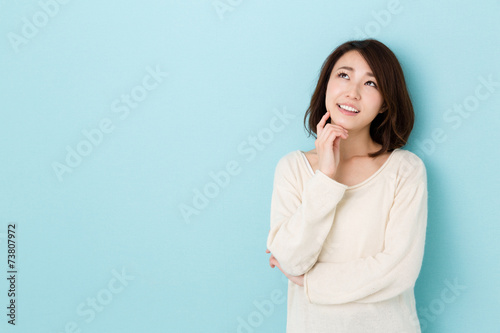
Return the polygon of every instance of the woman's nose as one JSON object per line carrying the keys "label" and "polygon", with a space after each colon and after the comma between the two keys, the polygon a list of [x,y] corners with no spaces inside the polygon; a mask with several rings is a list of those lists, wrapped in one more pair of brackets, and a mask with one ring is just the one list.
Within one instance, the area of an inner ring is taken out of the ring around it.
{"label": "woman's nose", "polygon": [[346,92],[346,96],[355,99],[359,99],[360,96],[358,86],[355,84],[350,84],[347,88]]}

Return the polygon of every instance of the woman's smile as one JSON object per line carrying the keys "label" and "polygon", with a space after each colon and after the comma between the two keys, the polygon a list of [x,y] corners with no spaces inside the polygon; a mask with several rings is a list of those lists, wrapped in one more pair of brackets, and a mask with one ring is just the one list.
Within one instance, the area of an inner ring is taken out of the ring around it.
{"label": "woman's smile", "polygon": [[337,104],[337,108],[344,114],[349,116],[353,116],[357,115],[360,111],[354,107],[351,106],[346,104]]}

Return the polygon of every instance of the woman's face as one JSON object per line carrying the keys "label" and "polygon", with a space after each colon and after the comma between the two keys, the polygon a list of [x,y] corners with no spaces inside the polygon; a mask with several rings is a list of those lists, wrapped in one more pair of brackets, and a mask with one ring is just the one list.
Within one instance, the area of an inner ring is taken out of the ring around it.
{"label": "woman's face", "polygon": [[[359,52],[352,50],[340,57],[334,66],[328,82],[325,101],[326,108],[330,113],[331,120],[332,124],[337,124],[349,130],[368,130],[373,119],[380,113],[383,102],[383,98],[380,92],[376,81],[371,69]],[[357,113],[342,109],[340,106],[351,107],[359,111]]]}

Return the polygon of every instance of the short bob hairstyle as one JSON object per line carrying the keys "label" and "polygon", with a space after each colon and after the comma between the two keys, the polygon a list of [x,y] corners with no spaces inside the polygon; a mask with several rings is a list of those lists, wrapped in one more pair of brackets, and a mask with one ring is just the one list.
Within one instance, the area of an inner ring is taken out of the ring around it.
{"label": "short bob hairstyle", "polygon": [[[348,41],[337,47],[326,59],[322,66],[317,85],[311,99],[310,105],[304,117],[304,125],[310,137],[314,133],[317,139],[316,127],[323,115],[327,112],[325,104],[327,85],[332,71],[339,58],[349,51],[354,50],[360,53],[371,68],[384,101],[382,108],[386,110],[375,117],[370,126],[370,136],[377,143],[382,145],[380,151],[369,153],[369,157],[375,157],[386,152],[390,152],[405,145],[414,125],[414,112],[411,100],[406,85],[403,72],[400,64],[393,52],[385,45],[379,41],[374,39]],[[332,122],[330,117],[326,123]],[[309,115],[308,123],[306,120]]]}

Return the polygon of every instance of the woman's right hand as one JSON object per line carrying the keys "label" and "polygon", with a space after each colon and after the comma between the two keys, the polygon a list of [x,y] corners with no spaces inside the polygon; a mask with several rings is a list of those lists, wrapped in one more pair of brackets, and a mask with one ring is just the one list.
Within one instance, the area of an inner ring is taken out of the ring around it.
{"label": "woman's right hand", "polygon": [[315,142],[318,158],[318,169],[328,176],[333,179],[336,173],[339,162],[339,150],[341,138],[346,140],[348,136],[348,131],[339,125],[335,125],[330,123],[326,124],[326,122],[330,116],[328,110],[317,125],[317,138]]}

